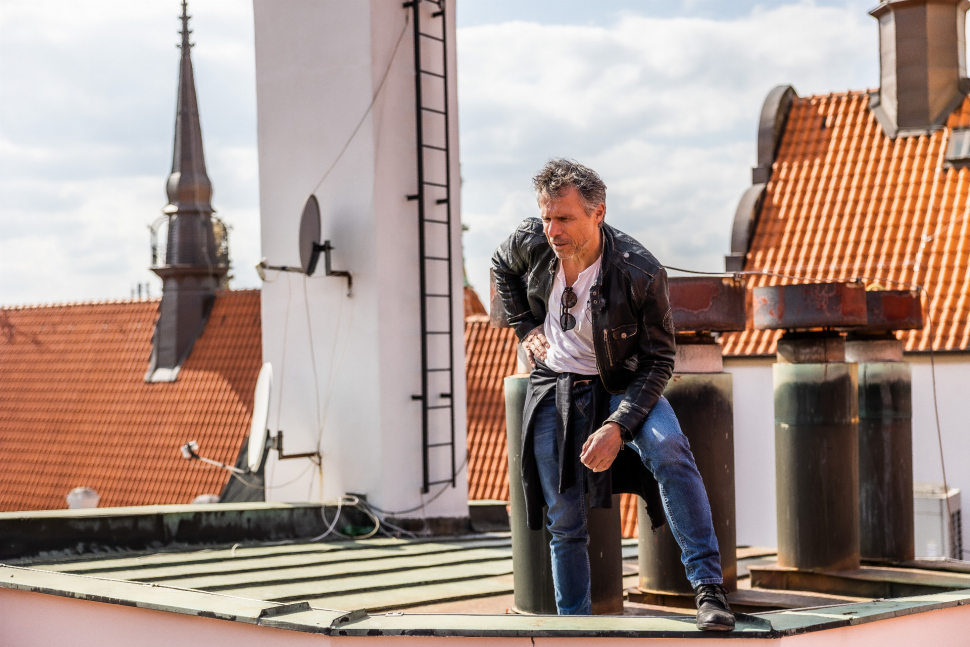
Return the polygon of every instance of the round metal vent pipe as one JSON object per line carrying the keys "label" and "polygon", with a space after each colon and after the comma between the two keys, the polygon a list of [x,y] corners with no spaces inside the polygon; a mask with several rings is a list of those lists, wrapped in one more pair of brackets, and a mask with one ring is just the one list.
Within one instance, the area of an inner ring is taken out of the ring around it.
{"label": "round metal vent pipe", "polygon": [[781,329],[787,331],[777,344],[777,362],[773,367],[775,428],[776,488],[779,566],[803,569],[827,568],[844,570],[860,566],[859,503],[858,366],[845,361],[845,339],[832,328],[864,325],[867,320],[864,285],[857,283],[829,283],[762,287],[754,289],[754,322],[757,329]]}
{"label": "round metal vent pipe", "polygon": [[[711,333],[745,329],[745,298],[743,282],[731,278],[691,277],[669,279],[670,300],[677,337],[677,354],[674,373],[664,393],[676,414],[682,430],[688,438],[694,458],[706,488],[719,547],[725,588],[730,592],[737,589],[737,568],[732,375],[724,372],[721,348]],[[692,596],[693,592],[681,560],[681,553],[668,524],[654,532],[641,499],[638,503],[639,589],[649,596]],[[705,331],[690,334],[684,331]]]}
{"label": "round metal vent pipe", "polygon": [[[536,531],[528,529],[521,476],[522,420],[529,375],[514,375],[504,379],[506,410],[513,566],[514,610],[519,613],[556,615],[557,611],[553,583],[550,550],[551,535],[546,528]],[[620,496],[614,495],[612,509],[587,508],[587,525],[590,539],[588,549],[590,562],[592,610],[595,615],[619,614],[623,611],[622,563]]]}
{"label": "round metal vent pipe", "polygon": [[546,527],[536,532],[528,528],[524,493],[521,477],[521,458],[523,412],[529,375],[515,375],[504,378],[504,390],[506,405],[506,425],[507,429],[510,512],[513,558],[513,577],[514,599],[513,610],[520,613],[557,615],[554,592],[549,544],[551,536]]}
{"label": "round metal vent pipe", "polygon": [[900,562],[915,559],[912,441],[912,378],[910,365],[903,360],[903,345],[890,331],[904,329],[922,329],[923,323],[920,295],[917,291],[879,291],[866,292],[868,321],[867,327],[849,332],[846,343],[846,360],[858,363],[860,553],[863,560],[886,562]]}

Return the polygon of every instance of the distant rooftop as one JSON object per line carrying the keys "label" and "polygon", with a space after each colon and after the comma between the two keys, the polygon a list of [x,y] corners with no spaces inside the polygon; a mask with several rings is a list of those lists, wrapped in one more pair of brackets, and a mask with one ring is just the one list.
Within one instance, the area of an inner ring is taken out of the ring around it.
{"label": "distant rooftop", "polygon": [[0,363],[3,367],[3,387],[0,391],[0,458],[5,466],[0,478],[0,511],[65,508],[65,495],[77,486],[89,486],[100,494],[102,507],[190,502],[200,494],[220,494],[230,477],[225,470],[201,467],[182,458],[178,448],[190,440],[197,440],[207,456],[233,465],[248,434],[256,379],[261,363],[260,293],[253,290],[219,292],[206,326],[174,383],[145,383],[159,299],[0,308]]}
{"label": "distant rooftop", "polygon": [[[945,152],[955,129],[970,127],[970,97],[950,115],[945,127],[927,135],[889,139],[869,108],[869,92],[857,91],[795,98],[785,125],[743,269],[842,281],[864,276],[866,284],[881,282],[886,289],[904,289],[898,282],[921,284],[927,291],[923,306],[933,325],[932,341],[928,329],[899,333],[907,351],[937,351],[969,351],[970,343],[970,167],[948,164]],[[756,331],[750,330],[723,335],[725,356],[772,355],[781,331]],[[748,287],[791,283],[791,279],[760,276],[748,280]]]}

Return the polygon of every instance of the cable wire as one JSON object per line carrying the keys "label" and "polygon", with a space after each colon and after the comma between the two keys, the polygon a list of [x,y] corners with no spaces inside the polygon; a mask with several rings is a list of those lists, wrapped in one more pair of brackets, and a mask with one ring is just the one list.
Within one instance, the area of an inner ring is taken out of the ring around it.
{"label": "cable wire", "polygon": [[311,192],[311,194],[316,192],[334,169],[351,144],[376,102],[384,86],[404,36],[410,22],[410,15],[405,13],[405,23],[380,82],[369,104],[344,145],[330,166],[325,172],[319,181]]}
{"label": "cable wire", "polygon": [[288,320],[290,311],[291,299],[291,284],[290,275],[287,273],[287,299],[284,314],[284,325],[280,366],[280,374],[279,381],[280,385],[279,396],[277,407],[277,422],[276,427],[278,432],[280,426],[284,389],[284,381],[287,339],[288,329]]}
{"label": "cable wire", "polygon": [[[368,503],[367,504],[371,509],[387,516],[395,516],[409,513],[421,510],[441,496],[445,491],[451,487],[448,483],[445,483],[439,491],[428,500],[417,506],[405,510],[397,511],[388,511]],[[453,474],[452,479],[456,478],[463,470],[467,464],[468,460],[467,452],[465,458]]]}
{"label": "cable wire", "polygon": [[307,288],[307,282],[308,278],[304,273],[303,278],[304,307],[306,318],[310,356],[315,388],[314,393],[315,396],[316,416],[317,423],[319,426],[321,417],[319,391],[319,382],[316,364],[316,357],[314,349],[312,329],[312,325],[309,308],[309,300]]}

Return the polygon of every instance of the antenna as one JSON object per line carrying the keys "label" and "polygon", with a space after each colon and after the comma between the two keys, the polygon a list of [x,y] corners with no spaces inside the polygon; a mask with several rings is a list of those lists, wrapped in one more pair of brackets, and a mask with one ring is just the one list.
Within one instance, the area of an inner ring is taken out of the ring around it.
{"label": "antenna", "polygon": [[258,375],[255,392],[253,412],[247,452],[249,472],[254,473],[259,472],[267,447],[268,431],[267,426],[269,411],[269,405],[273,379],[272,363],[265,362]]}
{"label": "antenna", "polygon": [[301,218],[299,247],[300,251],[301,263],[307,276],[312,276],[316,269],[321,250],[324,254],[325,276],[343,276],[347,278],[348,284],[348,298],[352,294],[352,277],[350,271],[333,270],[331,266],[331,252],[334,248],[329,239],[320,244],[320,214],[319,205],[315,195],[311,195],[307,201]]}
{"label": "antenna", "polygon": [[309,276],[314,273],[319,259],[321,230],[319,204],[315,196],[311,195],[305,205],[300,222],[299,245],[300,260],[303,273]]}
{"label": "antenna", "polygon": [[319,204],[315,195],[311,195],[306,202],[301,218],[299,240],[300,267],[288,266],[275,266],[267,264],[266,259],[262,259],[255,267],[261,280],[265,280],[265,269],[302,273],[308,276],[313,276],[319,260],[320,252],[324,252],[325,268],[325,276],[346,276],[348,285],[348,297],[352,296],[352,276],[349,271],[341,270],[333,270],[331,266],[331,252],[334,248],[329,239],[320,244],[321,230]]}

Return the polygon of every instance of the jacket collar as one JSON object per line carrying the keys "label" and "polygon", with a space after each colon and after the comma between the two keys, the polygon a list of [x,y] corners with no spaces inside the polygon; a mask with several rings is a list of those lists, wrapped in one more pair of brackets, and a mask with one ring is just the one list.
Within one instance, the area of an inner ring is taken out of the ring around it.
{"label": "jacket collar", "polygon": [[[601,227],[601,232],[603,245],[602,256],[601,269],[594,282],[594,286],[602,283],[602,278],[604,273],[604,269],[610,267],[612,260],[615,247],[615,236],[612,228],[604,222]],[[549,285],[550,289],[560,266],[560,259],[552,252],[548,270],[550,277],[550,281]],[[552,250],[551,245],[548,249]]]}

